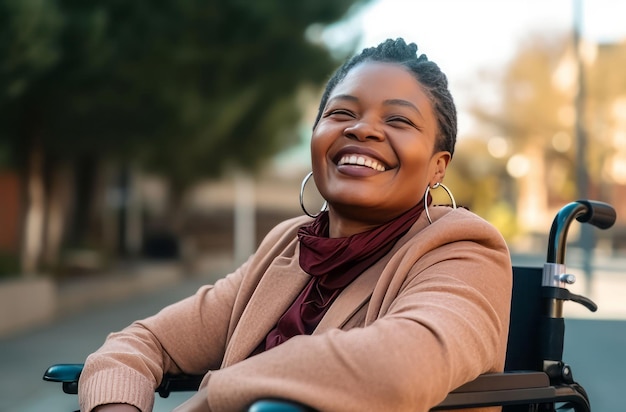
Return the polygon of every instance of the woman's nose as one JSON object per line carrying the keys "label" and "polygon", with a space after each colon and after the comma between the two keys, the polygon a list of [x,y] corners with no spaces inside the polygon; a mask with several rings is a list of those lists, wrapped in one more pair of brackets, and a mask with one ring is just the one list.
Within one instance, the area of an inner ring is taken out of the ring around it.
{"label": "woman's nose", "polygon": [[384,134],[380,128],[372,121],[369,121],[365,119],[359,119],[344,130],[344,135],[351,138],[363,141],[369,140],[371,139],[380,140],[384,139]]}

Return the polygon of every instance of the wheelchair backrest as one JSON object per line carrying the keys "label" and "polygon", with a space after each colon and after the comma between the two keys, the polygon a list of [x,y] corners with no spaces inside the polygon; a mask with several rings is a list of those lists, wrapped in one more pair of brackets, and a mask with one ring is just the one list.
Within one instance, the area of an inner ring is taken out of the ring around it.
{"label": "wheelchair backrest", "polygon": [[511,314],[505,365],[505,371],[520,370],[528,370],[541,371],[543,362],[541,352],[541,321],[543,304],[542,299],[542,285],[543,267],[517,267],[513,266],[513,284]]}

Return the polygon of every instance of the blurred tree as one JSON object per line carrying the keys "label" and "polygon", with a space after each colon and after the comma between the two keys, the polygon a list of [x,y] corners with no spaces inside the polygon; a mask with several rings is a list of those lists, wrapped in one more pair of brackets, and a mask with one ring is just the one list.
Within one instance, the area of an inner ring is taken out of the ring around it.
{"label": "blurred tree", "polygon": [[[521,46],[503,73],[497,76],[499,95],[498,103],[486,105],[480,101],[472,107],[472,114],[484,124],[488,124],[489,135],[484,138],[486,148],[491,138],[500,139],[506,148],[503,161],[493,162],[498,165],[504,185],[516,184],[517,190],[499,190],[499,194],[506,194],[510,203],[517,212],[520,226],[543,230],[550,221],[543,221],[542,216],[550,220],[553,214],[548,205],[555,204],[562,205],[563,200],[571,198],[573,191],[574,164],[573,160],[574,146],[572,142],[574,131],[573,93],[575,84],[575,69],[572,65],[570,41],[566,35],[544,34],[535,33],[529,36]],[[559,138],[569,141],[569,145],[554,146]]]}
{"label": "blurred tree", "polygon": [[292,98],[303,84],[319,85],[336,65],[329,50],[314,34],[337,20],[365,0],[306,0],[293,2],[226,0],[175,0],[86,2],[81,0],[0,0],[0,82],[5,85],[0,93],[0,146],[7,150],[13,166],[23,174],[29,206],[24,221],[23,269],[27,274],[37,270],[40,256],[48,256],[48,263],[53,263],[62,239],[63,218],[67,216],[68,192],[76,193],[78,207],[72,208],[72,242],[79,245],[98,235],[91,221],[97,206],[93,182],[101,181],[107,163],[114,162],[125,165],[131,161],[165,174],[179,191],[199,178],[218,174],[230,165],[252,171],[279,150],[297,141],[295,129],[300,111]]}
{"label": "blurred tree", "polygon": [[[556,209],[578,197],[576,172],[583,165],[577,164],[576,95],[579,86],[578,66],[570,34],[533,33],[521,46],[504,71],[498,74],[490,73],[478,82],[483,89],[485,83],[497,79],[499,94],[496,104],[477,99],[471,113],[478,119],[487,134],[481,138],[485,147],[497,140],[504,149],[499,158],[491,159],[500,175],[500,185],[507,188],[499,193],[506,194],[517,215],[520,226],[543,232],[550,223]],[[626,134],[626,102],[626,81],[620,71],[614,69],[626,61],[626,42],[599,45],[583,42],[581,46],[582,67],[585,72],[585,94],[583,115],[580,120],[586,132],[587,143],[583,157],[590,179],[589,197],[611,200],[608,185],[614,186],[621,179],[614,173],[618,159],[626,159],[626,150],[620,148]],[[509,190],[509,185],[514,185],[516,190]]]}

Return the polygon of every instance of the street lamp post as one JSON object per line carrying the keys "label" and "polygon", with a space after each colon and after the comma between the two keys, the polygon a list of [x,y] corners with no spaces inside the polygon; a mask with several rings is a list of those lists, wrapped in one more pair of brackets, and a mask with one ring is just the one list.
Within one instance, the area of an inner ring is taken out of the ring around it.
{"label": "street lamp post", "polygon": [[[587,199],[589,196],[589,180],[587,166],[587,138],[584,124],[586,92],[585,73],[583,61],[583,57],[581,53],[581,36],[583,12],[582,7],[583,0],[573,0],[573,40],[574,52],[576,57],[577,73],[577,91],[575,99],[575,105],[576,119],[575,124],[576,146],[576,186],[579,199]],[[582,265],[586,280],[587,289],[587,293],[591,293],[591,283],[593,271],[592,266],[594,239],[594,234],[590,225],[581,225],[579,244],[583,252],[583,258]]]}

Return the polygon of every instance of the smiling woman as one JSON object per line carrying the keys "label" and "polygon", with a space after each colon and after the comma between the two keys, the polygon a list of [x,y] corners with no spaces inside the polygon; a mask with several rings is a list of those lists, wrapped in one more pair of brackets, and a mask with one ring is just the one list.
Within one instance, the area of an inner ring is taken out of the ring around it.
{"label": "smiling woman", "polygon": [[505,242],[490,224],[465,209],[431,206],[427,191],[440,185],[453,154],[456,137],[456,113],[446,78],[437,65],[417,53],[417,46],[398,38],[367,49],[344,64],[330,80],[323,95],[310,142],[314,181],[329,207],[313,217],[304,216],[285,221],[271,231],[248,261],[216,284],[201,287],[195,295],[109,336],[103,346],[88,358],[78,386],[82,410],[151,410],[155,389],[165,373],[205,374],[198,392],[179,407],[179,411],[243,410],[257,399],[278,397],[300,402],[318,410],[364,410],[427,411],[444,399],[448,392],[483,373],[503,370],[508,328],[511,291],[511,263]]}

